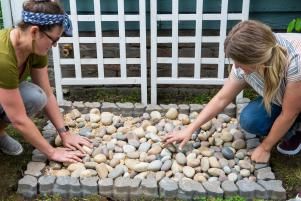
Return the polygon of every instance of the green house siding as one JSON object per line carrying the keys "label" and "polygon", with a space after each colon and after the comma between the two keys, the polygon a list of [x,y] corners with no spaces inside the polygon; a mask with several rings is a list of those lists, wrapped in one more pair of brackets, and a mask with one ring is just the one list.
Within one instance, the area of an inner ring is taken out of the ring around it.
{"label": "green house siding", "polygon": [[[285,30],[288,23],[294,18],[301,16],[301,4],[300,0],[250,0],[250,11],[249,18],[252,19],[259,20],[268,24],[274,29],[281,30]],[[116,14],[118,9],[117,0],[100,0],[102,14]],[[94,10],[93,0],[77,0],[77,9],[79,14],[93,14]],[[197,0],[179,0],[179,9],[180,13],[195,13]],[[204,13],[216,13],[221,11],[221,0],[204,0]],[[139,9],[139,0],[125,0],[124,2],[126,14],[137,14]],[[158,8],[158,13],[171,13],[172,0],[157,0]],[[242,0],[229,0],[228,8],[230,12],[241,12]],[[79,26],[79,30],[84,31],[94,31],[94,22],[80,22]],[[203,22],[204,29],[219,29],[219,21]],[[179,22],[179,29],[194,29],[194,21],[187,21],[185,22]],[[103,30],[118,30],[118,22],[114,23],[107,23],[103,22]],[[126,22],[126,29],[131,30],[137,30],[139,26],[138,22]],[[149,19],[150,13],[150,0],[146,0],[146,6],[147,28],[150,27]],[[159,29],[171,29],[171,22],[161,22],[157,25]],[[68,13],[70,9],[69,0],[60,0]],[[229,22],[229,28],[237,22]]]}

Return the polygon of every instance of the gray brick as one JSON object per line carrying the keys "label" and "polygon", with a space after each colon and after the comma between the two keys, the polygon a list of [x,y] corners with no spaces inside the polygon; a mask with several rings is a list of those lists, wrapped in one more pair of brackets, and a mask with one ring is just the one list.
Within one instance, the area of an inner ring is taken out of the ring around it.
{"label": "gray brick", "polygon": [[74,177],[70,177],[69,184],[70,185],[69,196],[70,198],[75,197],[80,197],[82,196],[81,185],[79,179]]}
{"label": "gray brick", "polygon": [[189,105],[185,104],[179,104],[178,106],[179,110],[178,108],[179,113],[186,114],[188,115],[190,111],[190,109]]}
{"label": "gray brick", "polygon": [[226,198],[237,195],[238,193],[238,188],[233,181],[231,181],[227,180],[223,182],[221,186],[224,192],[224,197]]}
{"label": "gray brick", "polygon": [[183,179],[180,179],[179,184],[179,188],[177,197],[181,199],[182,200],[191,200],[193,197],[194,193],[193,188],[193,184],[192,182],[193,180],[185,178],[181,178]]}
{"label": "gray brick", "polygon": [[170,107],[169,105],[165,104],[160,104],[161,109],[162,107],[161,114],[164,115],[165,115],[168,110]]}
{"label": "gray brick", "polygon": [[159,185],[160,197],[165,198],[176,198],[177,196],[178,190],[178,186],[177,182],[169,178],[165,177],[159,182]]}
{"label": "gray brick", "polygon": [[39,151],[40,150],[35,149],[32,153],[33,154],[32,157],[32,161],[37,162],[46,162],[47,160],[47,156]]}
{"label": "gray brick", "polygon": [[146,106],[143,104],[139,103],[135,103],[134,105],[133,116],[136,117],[142,116],[142,115],[145,111]]}
{"label": "gray brick", "polygon": [[98,184],[99,188],[99,194],[105,196],[112,197],[113,193],[113,179],[111,178],[107,178],[99,180]]}
{"label": "gray brick", "polygon": [[257,182],[252,181],[245,179],[247,180],[241,180],[236,183],[239,189],[239,194],[247,199],[252,199],[256,198],[263,199],[267,199],[268,196],[267,193],[263,187],[256,183]]}
{"label": "gray brick", "polygon": [[69,197],[70,185],[70,177],[68,176],[63,176],[61,177],[57,177],[56,181],[54,185],[53,192],[54,194],[58,194],[64,198],[68,198]]}
{"label": "gray brick", "polygon": [[82,193],[83,196],[92,195],[97,195],[98,193],[98,187],[97,183],[98,181],[98,177],[87,177],[89,178],[84,178],[80,179],[80,181]]}
{"label": "gray brick", "polygon": [[63,103],[58,105],[60,106],[59,107],[63,109],[65,114],[70,112],[72,109],[72,102],[70,101],[63,100]]}
{"label": "gray brick", "polygon": [[123,103],[116,103],[116,104],[120,109],[120,114],[122,114],[124,116],[132,116],[134,108],[134,107],[133,103],[127,102]]}
{"label": "gray brick", "polygon": [[37,179],[34,177],[29,175],[25,175],[21,180],[19,180],[18,184],[18,188],[17,192],[23,196],[23,197],[28,198],[34,198],[37,194]]}
{"label": "gray brick", "polygon": [[130,179],[129,182],[130,189],[129,198],[131,200],[139,200],[137,199],[141,198],[142,192],[141,187],[140,189],[141,179]]}
{"label": "gray brick", "polygon": [[129,195],[130,189],[129,182],[130,178],[128,177],[119,177],[115,179],[114,183],[113,192],[113,196],[115,199],[122,200],[129,200]]}
{"label": "gray brick", "polygon": [[152,178],[143,179],[141,183],[141,189],[143,194],[147,199],[147,197],[150,198],[157,198],[159,197],[158,188],[157,182],[156,179],[151,177]]}
{"label": "gray brick", "polygon": [[208,194],[207,193],[202,184],[196,181],[192,180],[191,181],[192,185],[192,189],[194,193],[193,196],[194,199],[196,199],[200,197],[204,197]]}
{"label": "gray brick", "polygon": [[94,108],[100,109],[101,108],[101,104],[98,102],[85,102],[84,105],[87,109],[88,107],[89,112],[92,108]]}
{"label": "gray brick", "polygon": [[194,112],[198,112],[198,113],[202,111],[204,107],[203,105],[199,104],[192,104],[188,105],[190,106],[190,113]]}
{"label": "gray brick", "polygon": [[236,102],[236,104],[245,104],[250,102],[250,99],[248,98],[239,98]]}
{"label": "gray brick", "polygon": [[262,168],[255,171],[254,174],[257,178],[259,180],[274,180],[275,178],[275,176],[271,169],[271,167],[265,167],[267,168]]}
{"label": "gray brick", "polygon": [[53,189],[56,178],[55,176],[42,176],[38,179],[39,189],[39,193],[43,196],[49,195],[53,194]]}
{"label": "gray brick", "polygon": [[120,109],[115,103],[103,102],[101,108],[101,112],[111,112],[116,115],[119,115],[120,113]]}
{"label": "gray brick", "polygon": [[36,177],[40,177],[42,174],[41,170],[42,171],[45,168],[46,164],[42,162],[36,162],[32,161],[27,164],[27,169],[24,173],[26,174],[24,175],[31,175]]}
{"label": "gray brick", "polygon": [[258,180],[258,184],[262,185],[267,192],[268,194],[268,199],[273,200],[286,200],[286,191],[283,187],[282,185],[282,181],[278,180],[270,180],[266,181],[262,180]]}
{"label": "gray brick", "polygon": [[163,109],[161,109],[163,108],[158,105],[156,105],[148,104],[145,110],[145,112],[151,113],[153,111],[157,111],[161,113]]}
{"label": "gray brick", "polygon": [[220,186],[220,182],[218,181],[207,181],[202,183],[206,191],[208,196],[219,197],[223,197],[223,193],[224,193],[221,187]]}
{"label": "gray brick", "polygon": [[83,114],[85,114],[89,112],[89,109],[84,105],[83,101],[74,101],[72,105],[73,105],[73,108],[79,109],[77,110]]}

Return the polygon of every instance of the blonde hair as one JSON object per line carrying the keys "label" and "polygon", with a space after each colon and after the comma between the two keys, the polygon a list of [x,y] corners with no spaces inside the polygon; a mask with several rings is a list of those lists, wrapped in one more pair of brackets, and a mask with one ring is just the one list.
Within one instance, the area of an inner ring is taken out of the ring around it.
{"label": "blonde hair", "polygon": [[234,26],[226,38],[224,44],[224,49],[226,56],[242,64],[256,66],[256,70],[264,79],[264,84],[263,99],[264,105],[269,115],[271,111],[271,104],[279,88],[282,79],[284,75],[284,70],[288,63],[287,58],[287,50],[276,43],[276,39],[270,27],[260,22],[252,20],[246,20],[248,21],[243,21]]}

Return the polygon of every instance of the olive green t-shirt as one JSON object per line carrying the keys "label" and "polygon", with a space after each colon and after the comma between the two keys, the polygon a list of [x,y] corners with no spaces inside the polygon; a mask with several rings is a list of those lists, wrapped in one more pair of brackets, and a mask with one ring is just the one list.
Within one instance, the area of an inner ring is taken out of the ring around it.
{"label": "olive green t-shirt", "polygon": [[21,73],[18,67],[18,66],[14,48],[10,39],[10,33],[12,29],[2,29],[4,30],[0,30],[0,88],[11,89],[19,88],[18,87],[20,82],[24,81],[30,74],[31,67],[32,68],[42,68],[48,65],[48,57],[46,56],[41,56],[34,54],[30,54],[27,61],[24,69]]}

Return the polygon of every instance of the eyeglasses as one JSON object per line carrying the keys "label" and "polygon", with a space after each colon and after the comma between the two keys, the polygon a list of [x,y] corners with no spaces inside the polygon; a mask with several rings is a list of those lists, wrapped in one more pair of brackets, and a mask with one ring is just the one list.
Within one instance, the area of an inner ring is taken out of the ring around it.
{"label": "eyeglasses", "polygon": [[52,46],[53,46],[57,43],[60,38],[54,39],[48,34],[44,31],[40,31],[47,36],[52,42]]}

